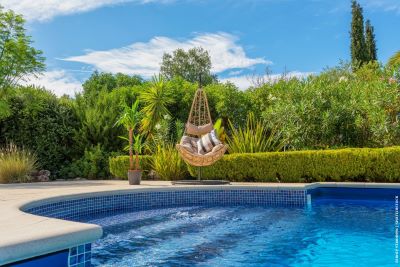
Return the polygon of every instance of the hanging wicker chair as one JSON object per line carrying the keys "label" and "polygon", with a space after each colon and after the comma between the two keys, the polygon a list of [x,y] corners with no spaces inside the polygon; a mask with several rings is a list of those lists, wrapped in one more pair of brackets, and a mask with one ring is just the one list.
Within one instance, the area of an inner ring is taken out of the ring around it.
{"label": "hanging wicker chair", "polygon": [[199,154],[196,148],[191,149],[184,145],[183,142],[190,142],[195,145],[197,141],[202,135],[209,133],[213,130],[213,125],[206,95],[202,88],[198,88],[196,92],[193,100],[188,120],[185,126],[185,131],[180,144],[177,144],[176,146],[182,158],[190,165],[199,167],[211,165],[217,161],[223,156],[227,149],[227,145],[221,144],[216,146],[209,152],[205,154]]}

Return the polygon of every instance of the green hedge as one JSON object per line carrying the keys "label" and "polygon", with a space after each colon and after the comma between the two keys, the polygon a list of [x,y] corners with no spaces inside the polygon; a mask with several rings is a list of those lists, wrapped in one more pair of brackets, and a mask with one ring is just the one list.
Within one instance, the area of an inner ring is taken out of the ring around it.
{"label": "green hedge", "polygon": [[[376,149],[364,148],[329,150],[305,151],[281,152],[246,154],[234,154],[226,155],[219,161],[211,166],[203,167],[202,176],[205,179],[223,179],[231,181],[272,182],[306,182],[329,181],[388,182],[400,182],[400,147],[389,147]],[[197,172],[197,168],[191,167],[189,169],[191,176],[196,176]]]}
{"label": "green hedge", "polygon": [[[385,182],[400,182],[400,147],[390,147],[377,149],[363,148],[342,149],[334,150],[319,150],[284,152],[258,153],[250,154],[234,154],[226,155],[219,161],[213,165],[208,167],[203,167],[202,174],[202,179],[223,179],[232,181],[247,182],[307,182],[330,181]],[[109,160],[110,171],[115,177],[127,179],[127,172],[129,165],[129,156],[118,156]],[[141,167],[144,171],[144,178],[145,180],[151,168],[150,165],[151,156],[141,156]],[[197,168],[189,167],[190,174],[195,177],[197,176]]]}
{"label": "green hedge", "polygon": [[[109,159],[109,163],[110,173],[115,177],[120,178],[127,179],[127,174],[129,167],[129,156],[119,156],[117,157],[111,158]],[[151,156],[140,156],[140,164],[141,168],[143,171],[143,177],[141,178],[146,179],[148,176],[148,174],[151,169]]]}

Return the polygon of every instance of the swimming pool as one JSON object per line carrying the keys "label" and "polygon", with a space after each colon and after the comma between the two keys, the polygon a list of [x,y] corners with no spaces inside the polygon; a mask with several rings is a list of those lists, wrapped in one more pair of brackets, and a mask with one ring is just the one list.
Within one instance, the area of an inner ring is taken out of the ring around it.
{"label": "swimming pool", "polygon": [[[301,190],[251,189],[233,189],[184,190],[159,192],[147,192],[80,198],[30,207],[27,211],[41,215],[100,225],[103,230],[103,237],[91,244],[89,253],[81,257],[85,260],[88,255],[92,266],[395,266],[398,260],[397,211],[399,189],[375,188],[310,187]],[[74,259],[72,266],[79,266],[78,257],[72,255],[70,250],[69,260]]]}
{"label": "swimming pool", "polygon": [[97,266],[266,266],[387,266],[394,265],[396,260],[395,247],[396,238],[394,225],[395,219],[394,200],[371,200],[367,197],[347,199],[323,197],[315,200],[311,207],[227,206],[195,206],[159,209],[146,211],[131,212],[104,216],[100,214],[86,218],[84,221],[101,225],[104,231],[103,237],[92,244],[92,265]]}

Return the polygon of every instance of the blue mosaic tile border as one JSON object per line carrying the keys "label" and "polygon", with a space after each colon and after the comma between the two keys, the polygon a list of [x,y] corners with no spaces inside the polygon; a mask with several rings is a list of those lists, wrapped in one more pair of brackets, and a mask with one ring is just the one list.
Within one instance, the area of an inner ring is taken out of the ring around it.
{"label": "blue mosaic tile border", "polygon": [[91,267],[91,243],[86,243],[88,244],[84,244],[74,247],[70,248],[69,251],[68,266],[71,267]]}
{"label": "blue mosaic tile border", "polygon": [[[25,209],[24,211],[32,214],[60,219],[77,220],[93,215],[110,212],[108,213],[151,209],[181,206],[200,205],[208,206],[229,205],[281,206],[296,207],[305,207],[307,202],[307,190],[260,189],[233,189],[221,190],[190,190],[168,191],[156,192],[152,191],[140,192],[133,192],[122,194],[82,197],[75,199],[59,200],[34,207]],[[68,261],[68,267],[86,267],[91,266],[91,243],[69,248]]]}
{"label": "blue mosaic tile border", "polygon": [[49,203],[26,209],[25,212],[31,213],[37,215],[56,218],[60,219],[75,220],[91,215],[102,213],[120,211],[132,211],[167,207],[197,205],[213,206],[220,205],[252,205],[275,206],[295,206],[300,207],[306,205],[306,190],[263,189],[237,189],[221,190],[188,190],[153,192],[155,191],[138,192],[101,196],[84,197],[79,199],[73,199],[57,201],[53,203]]}

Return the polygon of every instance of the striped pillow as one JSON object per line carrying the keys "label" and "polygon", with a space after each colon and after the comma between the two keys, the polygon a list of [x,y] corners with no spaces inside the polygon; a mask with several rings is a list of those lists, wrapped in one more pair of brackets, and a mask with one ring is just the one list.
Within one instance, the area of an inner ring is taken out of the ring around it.
{"label": "striped pillow", "polygon": [[221,143],[217,138],[215,130],[213,130],[209,133],[204,135],[197,141],[198,153],[200,154],[204,154],[210,152],[213,148],[214,147]]}

